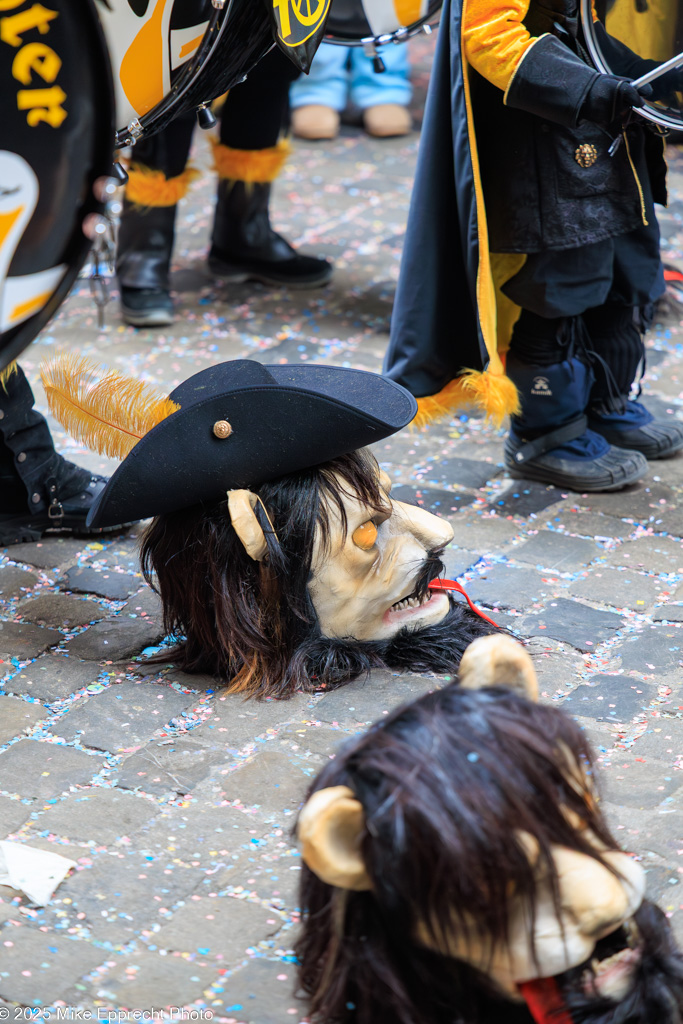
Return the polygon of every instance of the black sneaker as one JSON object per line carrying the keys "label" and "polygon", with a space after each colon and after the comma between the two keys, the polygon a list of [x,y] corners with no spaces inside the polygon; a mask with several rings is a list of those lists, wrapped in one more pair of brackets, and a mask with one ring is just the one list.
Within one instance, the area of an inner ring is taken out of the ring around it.
{"label": "black sneaker", "polygon": [[126,523],[104,528],[86,528],[86,520],[90,509],[108,482],[107,478],[97,475],[93,475],[83,491],[61,501],[56,498],[52,500],[49,508],[32,515],[28,511],[8,513],[0,513],[0,547],[21,543],[38,541],[46,533],[61,532],[70,533],[81,538],[122,531],[134,524]]}
{"label": "black sneaker", "polygon": [[121,286],[121,313],[123,320],[131,326],[143,327],[167,326],[172,324],[174,320],[173,302],[168,291],[159,289],[132,288]]}

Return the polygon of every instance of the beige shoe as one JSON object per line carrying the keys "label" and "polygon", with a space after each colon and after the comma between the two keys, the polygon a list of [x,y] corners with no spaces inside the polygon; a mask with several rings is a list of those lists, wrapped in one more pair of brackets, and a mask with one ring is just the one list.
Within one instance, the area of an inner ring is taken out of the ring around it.
{"label": "beige shoe", "polygon": [[366,108],[363,112],[363,117],[365,129],[369,135],[376,137],[387,137],[407,135],[412,129],[412,120],[409,110],[404,106],[397,104],[380,104]]}
{"label": "beige shoe", "polygon": [[337,111],[324,105],[311,104],[298,107],[292,111],[291,124],[293,134],[300,138],[312,140],[335,139],[339,130],[340,118]]}

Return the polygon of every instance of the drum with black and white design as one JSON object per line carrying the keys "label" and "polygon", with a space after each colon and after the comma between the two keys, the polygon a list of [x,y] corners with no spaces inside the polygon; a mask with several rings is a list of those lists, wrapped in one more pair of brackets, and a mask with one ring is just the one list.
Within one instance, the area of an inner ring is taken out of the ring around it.
{"label": "drum with black and white design", "polygon": [[207,103],[236,85],[270,48],[274,40],[268,8],[261,0],[219,0],[213,3],[209,0],[96,0],[107,41],[116,91],[117,145],[124,146],[162,129],[180,114]]}
{"label": "drum with black and white design", "polygon": [[0,372],[9,365],[44,327],[69,292],[91,247],[81,228],[87,215],[101,213],[102,203],[92,194],[95,180],[111,174],[113,154],[113,94],[107,50],[93,0],[51,0],[46,6],[29,0],[4,0],[0,5]]}

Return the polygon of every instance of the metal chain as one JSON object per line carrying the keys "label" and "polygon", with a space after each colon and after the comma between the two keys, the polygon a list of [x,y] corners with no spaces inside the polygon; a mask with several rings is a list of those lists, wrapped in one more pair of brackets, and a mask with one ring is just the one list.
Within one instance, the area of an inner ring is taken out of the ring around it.
{"label": "metal chain", "polygon": [[115,255],[116,251],[114,215],[120,209],[120,205],[115,201],[106,205],[102,219],[91,250],[91,261],[92,269],[90,277],[90,288],[91,296],[97,307],[97,322],[99,331],[105,328],[105,309],[110,300],[111,294],[110,282],[115,272]]}

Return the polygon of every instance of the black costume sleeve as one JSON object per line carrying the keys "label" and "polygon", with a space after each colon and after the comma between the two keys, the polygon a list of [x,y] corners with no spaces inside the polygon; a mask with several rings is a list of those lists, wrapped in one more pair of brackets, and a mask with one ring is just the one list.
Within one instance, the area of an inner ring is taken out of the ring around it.
{"label": "black costume sleeve", "polygon": [[575,55],[566,45],[554,36],[547,34],[542,36],[526,51],[516,69],[506,92],[504,101],[507,106],[519,109],[572,129],[577,125],[583,103],[591,87],[600,74]]}

